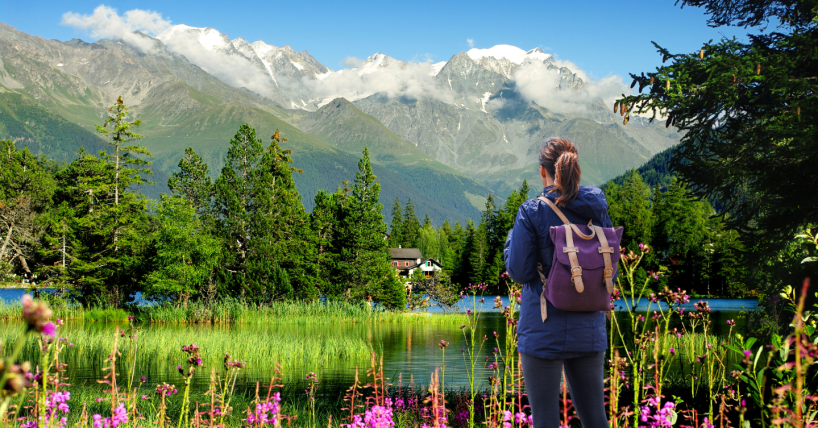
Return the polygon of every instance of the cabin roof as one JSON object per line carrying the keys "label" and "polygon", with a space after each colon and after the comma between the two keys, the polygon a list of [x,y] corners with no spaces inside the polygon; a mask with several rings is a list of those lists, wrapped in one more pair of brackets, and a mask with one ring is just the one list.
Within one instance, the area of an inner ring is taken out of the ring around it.
{"label": "cabin roof", "polygon": [[411,259],[413,260],[422,259],[421,251],[417,248],[390,248],[391,258],[394,259]]}

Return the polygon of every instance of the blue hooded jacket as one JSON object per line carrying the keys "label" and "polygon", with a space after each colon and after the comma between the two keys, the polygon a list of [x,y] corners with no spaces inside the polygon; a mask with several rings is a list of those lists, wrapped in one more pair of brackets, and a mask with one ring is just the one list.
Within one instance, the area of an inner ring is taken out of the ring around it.
{"label": "blue hooded jacket", "polygon": [[[523,285],[518,328],[518,352],[544,359],[564,359],[596,355],[607,348],[606,318],[604,312],[574,312],[560,311],[548,302],[547,319],[543,323],[540,313],[540,297],[542,285],[537,269],[537,263],[541,264],[546,278],[550,270],[555,247],[549,235],[550,227],[563,224],[556,213],[543,202],[535,198],[524,202],[518,211],[513,228],[509,233],[504,247],[504,260],[508,274],[514,281]],[[601,189],[590,186],[580,186],[577,198],[559,208],[573,224],[586,224],[590,218],[595,226],[612,227],[606,199]],[[555,202],[560,193],[549,193],[553,186],[545,188],[541,195]]]}

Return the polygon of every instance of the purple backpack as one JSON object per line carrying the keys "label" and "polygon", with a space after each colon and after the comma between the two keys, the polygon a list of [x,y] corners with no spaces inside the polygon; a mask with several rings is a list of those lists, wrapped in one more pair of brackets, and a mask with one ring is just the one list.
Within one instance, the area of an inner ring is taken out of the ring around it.
{"label": "purple backpack", "polygon": [[551,226],[550,237],[555,246],[551,268],[547,280],[540,271],[543,284],[543,292],[540,298],[542,321],[547,318],[546,298],[556,308],[565,311],[609,311],[620,254],[620,244],[623,232],[623,227],[609,228],[594,226],[590,220],[587,226],[582,225],[578,226],[571,223],[551,200],[542,196],[538,198],[547,204],[559,217],[563,222],[564,226]]}

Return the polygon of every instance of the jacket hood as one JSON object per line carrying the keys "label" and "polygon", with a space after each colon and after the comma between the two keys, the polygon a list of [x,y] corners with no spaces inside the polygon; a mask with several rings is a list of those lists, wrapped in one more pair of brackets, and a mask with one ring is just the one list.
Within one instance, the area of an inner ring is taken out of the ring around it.
{"label": "jacket hood", "polygon": [[[582,218],[589,219],[599,219],[607,217],[608,203],[602,190],[595,186],[579,186],[577,197],[563,207],[559,206],[559,210],[569,211]],[[554,186],[550,186],[545,188],[541,195],[555,202],[560,195],[559,191],[549,192]]]}

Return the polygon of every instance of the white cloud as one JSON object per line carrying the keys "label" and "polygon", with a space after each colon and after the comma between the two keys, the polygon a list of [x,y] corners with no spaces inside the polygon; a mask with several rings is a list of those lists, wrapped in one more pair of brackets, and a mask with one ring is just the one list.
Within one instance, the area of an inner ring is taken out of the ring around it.
{"label": "white cloud", "polygon": [[554,65],[567,68],[583,80],[584,84],[578,91],[567,88],[559,88],[561,77],[558,69],[550,69],[542,62],[526,61],[514,74],[515,86],[516,90],[523,98],[555,111],[562,112],[576,112],[584,110],[588,104],[601,100],[607,104],[613,104],[614,100],[624,93],[630,93],[630,89],[623,82],[621,76],[613,75],[595,80],[590,78],[585,72],[569,61],[553,60]]}
{"label": "white cloud", "polygon": [[243,87],[260,94],[267,96],[271,96],[275,85],[270,74],[246,57],[233,49],[227,36],[214,29],[190,27],[180,25],[171,28],[157,37],[165,44],[169,51],[183,56],[192,63],[231,86],[236,87]]}
{"label": "white cloud", "polygon": [[474,48],[474,40],[471,38],[467,38],[467,44],[468,44],[470,48]]}
{"label": "white cloud", "polygon": [[61,24],[88,32],[91,37],[98,38],[108,38],[120,40],[143,52],[148,52],[153,48],[154,42],[133,32],[137,30],[151,35],[155,35],[167,29],[171,24],[170,20],[164,19],[160,13],[147,10],[134,9],[126,12],[120,17],[115,9],[104,5],[99,5],[90,16],[72,12],[63,13]]}
{"label": "white cloud", "polygon": [[406,62],[398,61],[393,58],[378,54],[365,60],[349,57],[343,63],[353,67],[333,73],[320,80],[310,80],[304,79],[303,83],[310,86],[319,98],[323,99],[325,103],[337,97],[343,97],[351,101],[364,98],[377,93],[384,93],[391,97],[407,97],[415,99],[430,97],[446,102],[452,102],[450,91],[440,90],[434,77],[437,65],[428,62]]}

